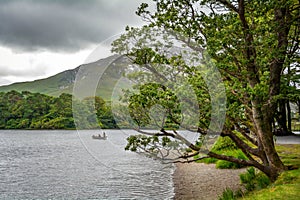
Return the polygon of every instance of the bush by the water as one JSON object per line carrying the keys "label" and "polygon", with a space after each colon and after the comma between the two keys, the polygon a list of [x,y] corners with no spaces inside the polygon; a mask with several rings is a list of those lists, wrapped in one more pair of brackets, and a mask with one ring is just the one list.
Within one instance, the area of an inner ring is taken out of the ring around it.
{"label": "bush by the water", "polygon": [[271,182],[269,178],[264,174],[262,172],[258,172],[252,167],[251,167],[247,169],[247,172],[240,174],[240,179],[243,184],[244,184],[247,191],[252,191],[256,189],[262,189],[268,186]]}
{"label": "bush by the water", "polygon": [[263,176],[263,178],[256,178],[257,185],[254,187],[259,188],[266,187],[261,190],[254,190],[243,195],[242,199],[245,200],[254,200],[252,199],[258,200],[262,199],[267,200],[292,200],[299,199],[300,193],[300,145],[298,144],[285,144],[283,145],[276,145],[276,149],[281,159],[286,166],[293,166],[293,169],[288,170],[282,173],[275,182],[265,187],[268,181],[264,174],[258,173],[257,172],[257,176]]}
{"label": "bush by the water", "polygon": [[235,200],[236,198],[234,192],[235,191],[231,191],[233,190],[227,188],[227,190],[226,188],[222,194],[223,195],[219,197],[219,200]]}
{"label": "bush by the water", "polygon": [[[219,137],[215,143],[214,144],[211,150],[213,152],[219,154],[230,156],[237,158],[246,160],[247,158],[244,153],[240,150],[230,138],[226,136],[227,137]],[[227,161],[223,160],[219,160],[215,158],[206,158],[199,162],[203,162],[208,164],[211,163],[216,163],[216,168],[225,169],[232,169],[241,168],[244,166],[243,165]]]}
{"label": "bush by the water", "polygon": [[[236,163],[231,162],[223,160],[218,160],[216,163],[216,168],[223,169],[233,169],[242,168],[243,166],[243,165]],[[235,149],[233,150],[225,151],[223,154],[225,155],[234,157],[240,159],[246,160],[247,158],[243,152],[239,149]]]}
{"label": "bush by the water", "polygon": [[[244,173],[240,174],[240,179],[242,183],[247,191],[246,192],[254,191],[255,190],[259,190],[265,188],[271,183],[269,178],[264,174],[261,172],[256,171],[255,168],[251,167],[247,169],[248,170]],[[222,194],[219,198],[219,200],[235,200],[245,195],[245,192],[242,192],[242,190],[239,190],[235,192],[228,188],[224,190]]]}
{"label": "bush by the water", "polygon": [[227,136],[224,137],[220,136],[214,144],[211,150],[213,152],[217,152],[215,153],[219,152],[233,150],[238,149],[238,148],[232,140]]}

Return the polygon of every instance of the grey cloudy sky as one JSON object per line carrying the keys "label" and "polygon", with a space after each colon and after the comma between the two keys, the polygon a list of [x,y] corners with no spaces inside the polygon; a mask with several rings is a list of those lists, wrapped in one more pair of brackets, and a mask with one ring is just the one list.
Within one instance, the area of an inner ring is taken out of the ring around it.
{"label": "grey cloudy sky", "polygon": [[[126,25],[138,26],[142,24],[142,20],[135,15],[135,11],[139,4],[143,2],[152,2],[149,0],[0,0],[0,54],[2,61],[0,61],[0,84],[6,84],[7,80],[11,82],[22,80],[21,76],[28,77],[28,74],[32,74],[32,80],[34,75],[47,76],[53,67],[58,69],[55,71],[62,71],[66,68],[73,68],[81,64],[78,57],[83,57],[88,55],[89,51],[106,38],[119,33],[124,30]],[[57,73],[52,70],[52,74]],[[64,59],[69,61],[63,61]],[[59,64],[55,60],[60,62]]]}

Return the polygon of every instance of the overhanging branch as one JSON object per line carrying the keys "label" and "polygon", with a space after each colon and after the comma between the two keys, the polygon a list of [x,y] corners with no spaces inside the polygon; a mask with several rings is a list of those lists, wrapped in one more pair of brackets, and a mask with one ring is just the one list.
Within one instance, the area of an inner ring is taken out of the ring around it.
{"label": "overhanging branch", "polygon": [[182,142],[188,147],[195,151],[200,151],[200,148],[196,146],[190,142],[174,130],[173,131],[174,133],[167,132],[166,130],[162,129],[161,128],[160,132],[156,133],[151,133],[144,131],[143,131],[139,129],[134,129],[138,132],[146,135],[153,136],[167,136],[180,140]]}

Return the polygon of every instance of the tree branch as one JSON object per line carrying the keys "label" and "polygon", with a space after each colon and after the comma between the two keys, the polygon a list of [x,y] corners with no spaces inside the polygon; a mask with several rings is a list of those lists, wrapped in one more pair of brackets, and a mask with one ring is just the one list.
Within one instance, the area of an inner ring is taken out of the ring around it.
{"label": "tree branch", "polygon": [[232,162],[246,166],[254,166],[260,169],[262,169],[263,166],[254,160],[244,160],[240,159],[230,156],[223,155],[214,153],[215,152],[210,152],[207,154],[211,157],[218,158],[216,159],[224,160]]}
{"label": "tree branch", "polygon": [[239,137],[232,133],[224,133],[224,132],[220,135],[223,136],[227,136],[231,138],[238,147],[239,148],[245,153],[249,152],[250,153],[252,154],[260,157],[260,154],[259,149],[256,149],[252,148],[248,145],[241,139]]}
{"label": "tree branch", "polygon": [[257,140],[256,140],[248,135],[245,130],[241,128],[238,124],[235,124],[236,127],[239,132],[248,140],[252,143],[252,144],[257,146],[258,145]]}
{"label": "tree branch", "polygon": [[174,133],[172,133],[168,132],[163,129],[160,130],[160,133],[151,133],[144,131],[143,131],[139,129],[134,129],[138,132],[146,135],[153,136],[168,136],[179,140],[183,142],[185,145],[193,150],[198,151],[200,151],[200,148],[196,146],[190,142],[174,130]]}
{"label": "tree branch", "polygon": [[284,62],[286,58],[288,43],[288,35],[290,28],[291,24],[289,23],[289,19],[285,19],[288,17],[287,14],[288,12],[286,8],[275,8],[274,11],[275,18],[274,20],[278,23],[277,34],[277,41],[278,43],[276,49],[279,51],[277,52],[279,56],[274,56],[274,57],[270,65],[270,82],[269,93],[270,99],[268,103],[269,108],[271,113],[273,114],[275,112],[276,108],[276,103],[274,99],[274,97],[280,93],[280,83],[281,75],[283,68]]}
{"label": "tree branch", "polygon": [[237,8],[227,0],[218,0],[216,1],[222,4],[227,8],[230,10],[231,10],[237,13],[239,12],[238,8]]}

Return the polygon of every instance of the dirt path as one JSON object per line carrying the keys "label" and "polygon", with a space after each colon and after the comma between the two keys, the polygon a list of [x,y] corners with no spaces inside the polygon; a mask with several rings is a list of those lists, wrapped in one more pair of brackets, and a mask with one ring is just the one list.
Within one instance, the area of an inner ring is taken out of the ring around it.
{"label": "dirt path", "polygon": [[192,163],[187,164],[176,164],[176,169],[174,173],[173,179],[175,188],[175,200],[212,200],[218,199],[219,195],[221,195],[226,188],[230,188],[236,190],[240,187],[240,183],[239,174],[245,172],[247,169],[237,169],[233,170],[229,169],[216,169],[214,164]]}

